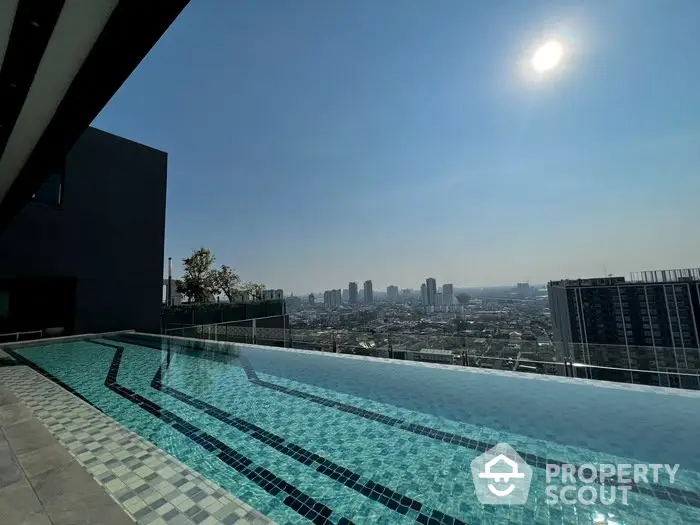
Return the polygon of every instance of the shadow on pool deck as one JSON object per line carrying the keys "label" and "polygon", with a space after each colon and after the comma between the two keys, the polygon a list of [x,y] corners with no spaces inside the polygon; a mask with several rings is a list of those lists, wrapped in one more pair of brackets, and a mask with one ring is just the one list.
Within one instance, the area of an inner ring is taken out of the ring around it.
{"label": "shadow on pool deck", "polygon": [[0,386],[0,523],[16,525],[77,525],[98,523],[108,525],[134,525],[133,521],[73,457],[12,393]]}

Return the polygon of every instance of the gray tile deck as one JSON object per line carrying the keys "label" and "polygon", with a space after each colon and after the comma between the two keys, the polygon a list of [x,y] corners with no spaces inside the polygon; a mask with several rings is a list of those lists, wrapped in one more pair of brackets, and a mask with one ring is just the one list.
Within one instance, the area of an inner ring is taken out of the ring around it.
{"label": "gray tile deck", "polygon": [[129,431],[112,419],[26,366],[0,367],[0,402],[0,524],[27,525],[33,524],[78,525],[98,523],[108,525],[171,525],[272,524],[272,521],[139,436]]}
{"label": "gray tile deck", "polygon": [[104,523],[110,525],[133,525],[133,521],[104,491],[77,462],[33,416],[31,412],[11,393],[0,387],[0,523],[23,525],[76,525],[92,523]]}

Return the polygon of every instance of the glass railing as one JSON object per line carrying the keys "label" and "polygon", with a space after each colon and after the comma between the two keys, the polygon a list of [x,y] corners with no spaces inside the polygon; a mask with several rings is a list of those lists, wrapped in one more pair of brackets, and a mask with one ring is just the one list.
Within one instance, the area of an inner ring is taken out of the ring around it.
{"label": "glass railing", "polygon": [[166,335],[251,344],[291,347],[301,349],[393,359],[472,367],[502,371],[512,371],[656,386],[700,390],[700,348],[578,344],[490,338],[477,338],[437,333],[369,332],[356,331],[284,328],[281,319],[273,317],[233,322],[175,328],[165,331]]}
{"label": "glass railing", "polygon": [[290,336],[290,330],[284,327],[286,323],[286,316],[275,315],[242,320],[211,324],[174,327],[162,331],[165,335],[219,341],[237,342],[251,344],[278,346],[289,346]]}

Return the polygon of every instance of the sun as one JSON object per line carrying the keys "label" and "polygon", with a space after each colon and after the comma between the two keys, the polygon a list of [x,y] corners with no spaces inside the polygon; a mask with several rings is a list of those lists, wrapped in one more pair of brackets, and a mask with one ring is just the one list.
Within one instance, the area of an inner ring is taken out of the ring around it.
{"label": "sun", "polygon": [[547,42],[538,48],[533,55],[531,61],[531,65],[535,72],[542,73],[556,68],[560,63],[564,53],[563,45],[560,42],[552,40]]}

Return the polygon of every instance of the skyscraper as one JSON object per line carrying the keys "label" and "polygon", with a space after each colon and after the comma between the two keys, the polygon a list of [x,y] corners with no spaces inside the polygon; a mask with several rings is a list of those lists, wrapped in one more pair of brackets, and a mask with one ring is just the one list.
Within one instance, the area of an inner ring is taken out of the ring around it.
{"label": "skyscraper", "polygon": [[341,306],[342,302],[342,294],[341,289],[335,289],[333,290],[332,291],[332,306],[333,308],[337,308]]}
{"label": "skyscraper", "polygon": [[435,306],[436,302],[437,287],[435,278],[426,278],[427,298],[427,305],[431,306]]}
{"label": "skyscraper", "polygon": [[364,283],[364,303],[369,304],[373,303],[373,298],[372,281],[367,279]]}
{"label": "skyscraper", "polygon": [[443,306],[445,307],[445,311],[449,311],[452,307],[454,300],[453,284],[444,284],[442,287],[442,298]]}
{"label": "skyscraper", "polygon": [[352,304],[357,304],[358,300],[358,287],[357,282],[351,282],[350,281],[348,291],[349,289],[349,303]]}
{"label": "skyscraper", "polygon": [[324,293],[324,305],[328,308],[334,309],[339,307],[341,304],[341,289],[334,289],[332,290],[326,290]]}
{"label": "skyscraper", "polygon": [[387,288],[387,300],[390,301],[397,301],[399,296],[399,290],[398,286],[393,285],[389,285]]}
{"label": "skyscraper", "polygon": [[516,293],[522,298],[526,298],[530,296],[530,288],[529,283],[525,282],[521,282],[516,284]]}
{"label": "skyscraper", "polygon": [[427,287],[425,283],[423,283],[420,288],[421,294],[421,301],[423,305],[424,306],[428,306]]}
{"label": "skyscraper", "polygon": [[592,368],[583,370],[595,378],[672,386],[674,381],[684,381],[675,371],[700,368],[700,358],[698,352],[698,334],[700,330],[700,269],[643,272],[633,275],[631,282],[622,277],[612,277],[551,281],[547,286],[557,361],[568,359],[595,366],[643,370],[662,370],[666,373],[653,374]]}
{"label": "skyscraper", "polygon": [[343,289],[342,292],[342,301],[344,302],[348,302],[349,300],[349,290],[347,289]]}

